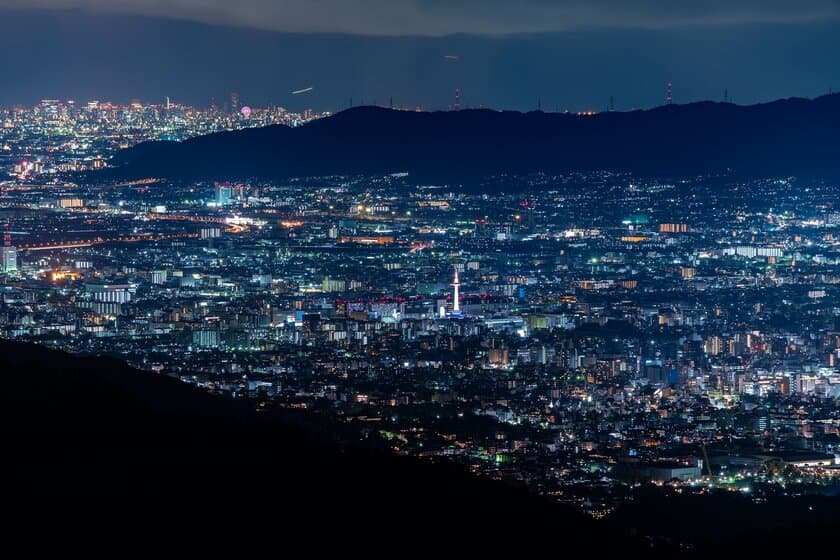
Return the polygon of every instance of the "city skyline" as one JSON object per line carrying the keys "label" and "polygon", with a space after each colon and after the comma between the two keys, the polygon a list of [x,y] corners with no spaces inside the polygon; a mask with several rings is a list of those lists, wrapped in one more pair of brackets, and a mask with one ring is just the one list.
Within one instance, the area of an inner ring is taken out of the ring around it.
{"label": "city skyline", "polygon": [[711,0],[707,2],[543,0],[7,0],[0,9],[0,283],[0,411],[7,471],[0,516],[12,536],[0,545],[25,558],[52,547],[62,556],[119,556],[126,551],[244,552],[403,551],[428,546],[434,558],[457,550],[629,557],[702,558],[735,551],[752,557],[820,549],[840,524],[840,94],[832,92],[840,67],[840,5],[836,0]]}

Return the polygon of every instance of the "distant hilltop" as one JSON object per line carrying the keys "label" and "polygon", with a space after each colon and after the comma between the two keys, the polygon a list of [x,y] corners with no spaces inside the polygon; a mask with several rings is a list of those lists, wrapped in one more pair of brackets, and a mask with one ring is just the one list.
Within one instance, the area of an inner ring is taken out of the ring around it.
{"label": "distant hilltop", "polygon": [[406,112],[373,107],[356,107],[297,128],[277,126],[213,134],[179,142],[147,142],[119,153],[107,174],[124,179],[150,176],[189,179],[229,177],[260,177],[268,179],[337,174],[377,174],[407,172],[418,180],[471,183],[491,175],[605,170],[655,176],[682,176],[729,171],[748,176],[795,176],[840,178],[840,93],[812,99],[793,98],[749,106],[710,102],[663,106],[649,110],[587,114],[497,111],[484,109],[443,112]]}

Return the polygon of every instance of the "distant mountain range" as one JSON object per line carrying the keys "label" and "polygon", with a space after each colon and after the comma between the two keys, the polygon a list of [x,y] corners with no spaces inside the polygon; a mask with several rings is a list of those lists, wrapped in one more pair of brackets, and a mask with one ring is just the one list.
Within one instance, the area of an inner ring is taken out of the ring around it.
{"label": "distant mountain range", "polygon": [[666,106],[631,112],[607,112],[588,115],[535,112],[502,112],[484,109],[426,113],[398,111],[374,107],[359,107],[295,128],[276,126],[207,135],[182,142],[148,142],[119,153],[109,175],[128,178],[151,176],[190,179],[258,177],[276,179],[305,176],[407,172],[419,181],[473,183],[491,175],[607,170],[654,176],[682,176],[730,171],[746,176],[798,176],[840,178],[840,93],[809,100],[796,98],[749,106],[710,102]]}

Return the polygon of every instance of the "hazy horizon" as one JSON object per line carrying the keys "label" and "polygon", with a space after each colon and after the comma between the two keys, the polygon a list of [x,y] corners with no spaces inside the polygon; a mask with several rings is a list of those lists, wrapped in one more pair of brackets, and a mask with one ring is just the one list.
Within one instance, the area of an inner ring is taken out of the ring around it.
{"label": "hazy horizon", "polygon": [[[730,102],[749,104],[791,97],[816,97],[830,92],[840,71],[840,26],[836,23],[774,23],[704,26],[680,26],[656,29],[596,28],[505,35],[383,36],[316,33],[287,33],[145,17],[82,12],[82,11],[4,11],[0,26],[0,66],[11,79],[0,92],[0,105],[31,104],[46,98],[92,100],[162,102],[168,95],[173,101],[196,106],[222,105],[232,91],[238,92],[242,103],[256,106],[279,105],[289,108],[339,111],[351,105],[373,104],[423,108],[431,111],[452,106],[456,88],[461,90],[461,106],[519,110],[607,110],[612,96],[616,111],[657,106],[664,102],[666,82],[672,82],[675,104],[703,100],[722,101],[727,90]],[[293,91],[313,86],[311,93],[292,96]]]}

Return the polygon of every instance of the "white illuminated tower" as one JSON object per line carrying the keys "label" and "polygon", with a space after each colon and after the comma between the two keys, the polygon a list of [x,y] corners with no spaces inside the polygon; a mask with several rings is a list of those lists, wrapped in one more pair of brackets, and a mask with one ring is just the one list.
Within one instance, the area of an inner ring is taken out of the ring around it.
{"label": "white illuminated tower", "polygon": [[454,280],[452,285],[454,288],[454,293],[453,312],[460,312],[460,307],[459,294],[460,284],[458,272],[457,268],[454,268]]}

